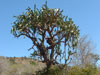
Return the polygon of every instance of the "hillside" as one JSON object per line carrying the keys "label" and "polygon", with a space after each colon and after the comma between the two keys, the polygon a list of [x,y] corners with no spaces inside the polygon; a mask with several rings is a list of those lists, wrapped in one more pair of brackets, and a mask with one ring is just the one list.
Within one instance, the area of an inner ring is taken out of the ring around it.
{"label": "hillside", "polygon": [[31,75],[35,74],[35,72],[44,68],[45,66],[45,64],[36,60],[30,59],[32,58],[20,57],[4,57],[0,56],[0,75]]}
{"label": "hillside", "polygon": [[[44,72],[44,74],[43,74],[42,75],[61,75],[65,75],[65,70],[63,69],[59,69],[58,66],[52,66],[48,73],[45,73],[46,72],[42,69],[46,67],[47,66],[43,63],[37,60],[34,60],[30,58],[22,57],[4,57],[0,56],[0,75],[36,75],[36,74],[37,71],[40,72],[38,71],[43,70],[41,72],[43,73]],[[100,75],[100,68],[99,67],[97,68],[91,65],[87,65],[86,67],[81,68],[78,66],[69,66],[69,73],[68,71],[69,75]],[[40,74],[37,74],[38,75],[42,74]]]}

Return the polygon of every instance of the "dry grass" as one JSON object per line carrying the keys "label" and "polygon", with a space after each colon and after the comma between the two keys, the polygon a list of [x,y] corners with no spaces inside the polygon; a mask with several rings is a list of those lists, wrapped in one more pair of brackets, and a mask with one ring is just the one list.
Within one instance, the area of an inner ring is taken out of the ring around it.
{"label": "dry grass", "polygon": [[46,65],[44,63],[34,60],[33,60],[29,58],[21,58],[23,57],[19,58],[10,58],[0,57],[0,75],[30,75],[35,74],[36,71],[43,69]]}

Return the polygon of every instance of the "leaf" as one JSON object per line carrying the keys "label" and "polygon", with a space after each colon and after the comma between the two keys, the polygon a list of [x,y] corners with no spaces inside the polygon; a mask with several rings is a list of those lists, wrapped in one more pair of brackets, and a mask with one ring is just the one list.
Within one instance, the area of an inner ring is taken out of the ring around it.
{"label": "leaf", "polygon": [[74,54],[70,51],[67,53],[70,55]]}

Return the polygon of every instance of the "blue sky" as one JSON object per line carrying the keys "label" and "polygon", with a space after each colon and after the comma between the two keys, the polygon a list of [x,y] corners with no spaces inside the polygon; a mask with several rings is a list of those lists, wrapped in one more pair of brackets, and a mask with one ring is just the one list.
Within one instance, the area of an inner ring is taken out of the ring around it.
{"label": "blue sky", "polygon": [[[23,37],[16,39],[18,38],[14,38],[14,37],[10,32],[12,26],[12,22],[13,22],[16,20],[12,17],[14,16],[22,14],[22,12],[24,12],[27,7],[31,7],[33,9],[34,4],[36,4],[39,9],[45,2],[45,0],[34,0],[36,1],[32,0],[0,0],[0,56],[13,56],[11,57],[16,56],[16,57],[25,56],[30,56],[30,52],[32,51],[28,51],[28,47],[29,49],[32,45],[32,44],[31,40],[27,39],[28,38],[23,39]],[[48,0],[48,7],[51,8],[59,8],[64,10],[63,14],[67,16],[68,16],[73,19],[74,23],[79,26],[80,32],[81,35],[88,34],[90,38],[91,38],[93,42],[96,46],[97,48],[98,49],[93,52],[100,54],[100,44],[99,40],[100,36],[100,0]]]}

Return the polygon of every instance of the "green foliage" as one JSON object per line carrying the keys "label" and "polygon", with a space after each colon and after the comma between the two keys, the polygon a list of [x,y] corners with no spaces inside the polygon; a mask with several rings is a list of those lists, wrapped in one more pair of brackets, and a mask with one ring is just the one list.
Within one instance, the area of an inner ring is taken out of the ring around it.
{"label": "green foliage", "polygon": [[[97,75],[98,72],[96,66],[90,65],[85,66],[87,67],[80,68],[77,66],[70,67],[70,70],[68,71],[68,75]],[[61,69],[57,66],[52,66],[52,67],[47,70],[48,69],[45,69],[41,71],[37,71],[37,75],[65,75],[65,69]]]}
{"label": "green foliage", "polygon": [[86,68],[84,68],[83,67],[82,72],[84,72],[84,74],[89,75],[96,75],[97,71],[97,70],[96,66],[92,65],[86,65]]}
{"label": "green foliage", "polygon": [[91,65],[87,65],[86,67],[80,68],[77,66],[72,67],[70,71],[69,70],[69,75],[97,75],[97,68],[95,66]]}
{"label": "green foliage", "polygon": [[36,75],[63,75],[64,74],[64,70],[61,69],[57,66],[52,66],[48,69],[46,68],[40,71],[37,71]]}
{"label": "green foliage", "polygon": [[75,67],[71,67],[73,68],[69,71],[69,75],[82,75],[82,73],[80,69],[76,66]]}
{"label": "green foliage", "polygon": [[15,59],[14,58],[10,58],[10,60],[9,58],[10,64],[16,64]]}
{"label": "green foliage", "polygon": [[[61,33],[69,33],[72,38],[73,46],[77,45],[76,44],[75,41],[76,43],[75,39],[77,39],[79,35],[78,25],[77,27],[73,22],[71,18],[69,18],[69,21],[67,16],[63,16],[62,13],[63,11],[59,9],[52,9],[48,8],[46,5],[42,5],[44,6],[39,10],[39,9],[35,7],[34,10],[34,12],[31,8],[27,8],[27,12],[23,13],[22,15],[16,16],[14,17],[18,19],[12,24],[14,24],[11,30],[11,34],[12,32],[13,34],[16,38],[18,34],[19,35],[18,38],[22,32],[24,36],[24,32],[27,36],[27,33],[25,32],[31,33],[31,30],[33,34],[40,33],[39,28],[35,25],[39,25],[38,24],[43,27],[46,28],[48,24],[51,24],[53,27],[56,23],[57,27],[60,27],[60,30],[57,32],[61,31]],[[66,37],[66,40],[70,39],[69,41],[72,39],[67,36]],[[57,31],[56,28],[55,31]],[[39,40],[41,40],[40,37]],[[46,23],[46,27],[45,25]]]}

